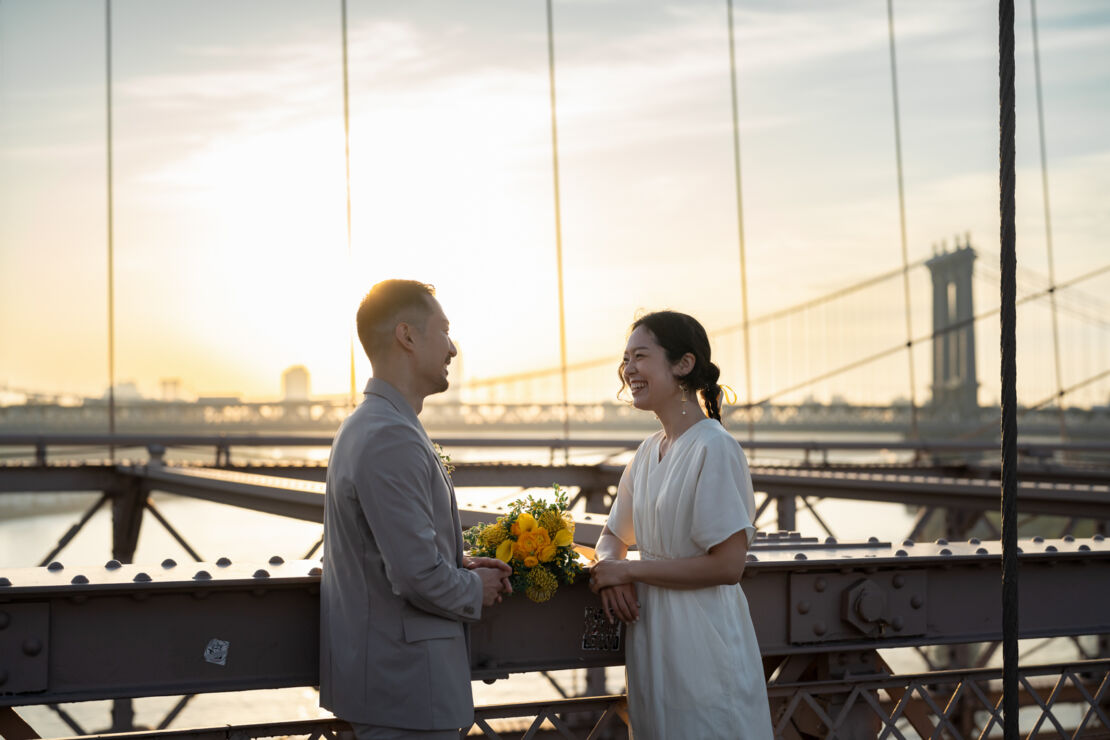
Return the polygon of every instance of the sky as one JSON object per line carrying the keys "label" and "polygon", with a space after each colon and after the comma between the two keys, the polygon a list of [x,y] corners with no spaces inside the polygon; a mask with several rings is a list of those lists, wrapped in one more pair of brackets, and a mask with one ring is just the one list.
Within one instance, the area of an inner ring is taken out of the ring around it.
{"label": "sky", "polygon": [[[551,115],[545,6],[538,2],[348,2],[351,240],[347,238],[340,4],[297,0],[115,0],[112,4],[112,162],[116,379],[158,398],[162,378],[180,378],[182,394],[277,398],[284,368],[305,364],[316,395],[348,392],[351,330],[357,301],[378,279],[405,277],[434,283],[462,353],[452,379],[465,382],[556,366],[560,357]],[[617,360],[638,312],[670,307],[696,315],[711,331],[740,322],[742,305],[726,3],[558,0],[553,4],[560,206],[568,361]],[[902,266],[886,4],[878,1],[734,1],[743,224],[750,315],[760,317]],[[0,394],[16,389],[99,396],[108,384],[107,131],[104,4],[85,0],[0,1]],[[966,234],[979,253],[976,309],[997,306],[998,205],[997,6],[990,1],[894,2],[908,257],[914,264]],[[1110,9],[1100,0],[1059,0],[1037,5],[1055,274],[1060,283],[1107,265],[1110,230]],[[761,398],[907,338],[901,278],[873,291],[752,334],[752,393]],[[1045,299],[1019,308],[1019,399],[1031,403],[1110,367],[1110,277],[1104,274],[1060,293],[1063,379],[1053,375],[1051,322]],[[1027,291],[1043,287],[1048,271],[1029,4],[1017,2],[1018,253]],[[784,396],[880,402],[908,395],[907,359],[902,354]],[[997,399],[997,321],[978,324],[980,401]],[[918,267],[909,280],[912,335],[928,334],[931,319],[928,274]],[[743,344],[735,331],[715,340],[725,380],[745,388]],[[570,376],[575,400],[607,400],[616,391],[608,368]],[[928,398],[930,352],[926,342],[914,347],[915,398]],[[1110,381],[1074,393],[1075,403],[1108,403]],[[521,386],[548,401],[557,384]],[[355,380],[360,388],[371,370],[360,355]]]}

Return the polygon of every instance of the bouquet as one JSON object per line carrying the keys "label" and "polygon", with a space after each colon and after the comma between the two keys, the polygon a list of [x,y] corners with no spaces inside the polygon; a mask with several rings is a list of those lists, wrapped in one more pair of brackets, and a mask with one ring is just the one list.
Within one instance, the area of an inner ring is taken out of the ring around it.
{"label": "bouquet", "polygon": [[568,512],[567,497],[558,485],[554,485],[554,503],[532,497],[516,500],[509,505],[509,512],[492,523],[474,526],[463,533],[472,556],[496,557],[512,567],[511,585],[514,593],[524,593],[534,602],[543,603],[553,596],[559,585],[571,584],[582,571],[573,543],[574,523]]}

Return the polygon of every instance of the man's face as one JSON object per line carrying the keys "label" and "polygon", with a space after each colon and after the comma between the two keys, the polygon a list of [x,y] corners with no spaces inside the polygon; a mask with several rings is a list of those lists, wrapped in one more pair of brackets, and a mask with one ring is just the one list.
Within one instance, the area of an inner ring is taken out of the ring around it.
{"label": "man's face", "polygon": [[413,334],[415,341],[416,379],[428,395],[446,391],[448,387],[448,365],[457,352],[456,348],[449,336],[449,322],[438,301],[429,296],[428,300],[432,308],[422,332],[417,326]]}

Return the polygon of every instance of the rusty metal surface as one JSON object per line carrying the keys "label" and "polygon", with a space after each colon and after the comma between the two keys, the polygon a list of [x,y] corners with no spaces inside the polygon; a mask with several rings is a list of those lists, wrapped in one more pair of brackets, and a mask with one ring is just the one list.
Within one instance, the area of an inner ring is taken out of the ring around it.
{"label": "rusty metal surface", "polygon": [[[31,669],[8,670],[8,686],[0,685],[0,705],[307,685],[316,681],[318,613],[318,561],[273,562],[141,565],[0,569],[0,611],[8,615],[10,629],[0,629],[0,654],[46,665],[47,686],[40,688]],[[764,657],[997,639],[1001,633],[998,594],[999,545],[995,542],[893,544],[880,542],[836,544],[788,535],[765,538],[753,551],[743,582]],[[585,608],[598,603],[584,583],[561,588],[552,601],[538,606],[519,596],[489,610],[473,632],[472,650],[474,677],[498,677],[514,672],[619,664],[623,660],[620,643],[603,650],[584,650]],[[1110,583],[1110,547],[1105,539],[1022,541],[1022,637],[1110,634],[1110,590],[1095,585]],[[224,666],[204,660],[213,639],[228,642]],[[43,619],[23,606],[49,610],[49,629],[43,632]],[[25,650],[29,637],[42,644],[32,656]]]}

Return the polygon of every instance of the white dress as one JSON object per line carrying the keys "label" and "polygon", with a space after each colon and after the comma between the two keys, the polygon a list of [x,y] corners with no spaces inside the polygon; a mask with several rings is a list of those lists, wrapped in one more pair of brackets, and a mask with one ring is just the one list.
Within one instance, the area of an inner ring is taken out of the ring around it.
{"label": "white dress", "polygon": [[[692,590],[669,589],[637,583],[637,594],[641,605],[639,621],[628,626],[626,652],[629,709],[635,740],[662,740],[716,738],[768,740],[773,734],[760,653],[745,595],[740,585],[725,585]],[[638,544],[641,559],[673,559],[699,556],[738,531],[745,531],[750,542],[753,536],[754,494],[746,459],[737,443],[716,420],[704,419],[676,439],[660,462],[659,452],[662,430],[643,442],[622,476],[607,527],[627,545]]]}

